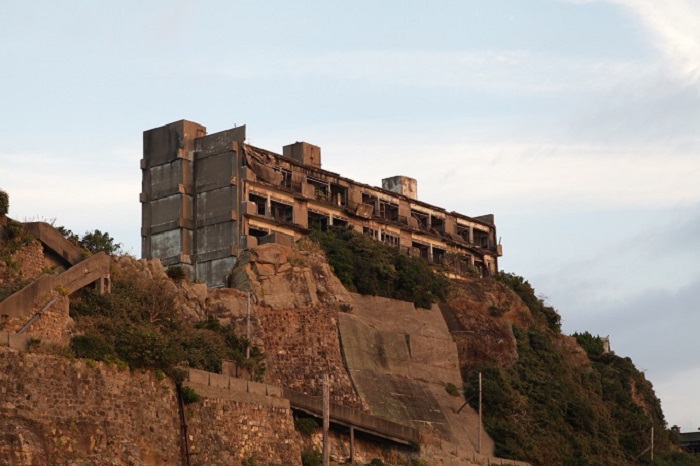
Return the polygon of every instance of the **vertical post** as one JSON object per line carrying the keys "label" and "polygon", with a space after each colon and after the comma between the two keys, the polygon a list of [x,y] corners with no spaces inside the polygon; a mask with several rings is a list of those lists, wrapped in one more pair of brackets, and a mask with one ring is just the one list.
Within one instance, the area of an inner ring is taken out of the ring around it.
{"label": "vertical post", "polygon": [[354,464],[355,459],[354,444],[354,427],[350,426],[350,464]]}
{"label": "vertical post", "polygon": [[248,342],[247,346],[246,347],[246,358],[249,359],[250,357],[250,348],[251,344],[250,335],[250,308],[251,292],[247,292],[247,309],[246,332],[246,338]]}
{"label": "vertical post", "polygon": [[481,454],[482,427],[482,374],[483,373],[479,372],[479,416],[478,437],[477,452]]}
{"label": "vertical post", "polygon": [[329,387],[328,374],[324,372],[323,377],[323,425],[323,450],[322,454],[323,458],[323,466],[329,466]]}
{"label": "vertical post", "polygon": [[654,428],[652,425],[651,430],[651,439],[650,443],[651,459],[652,464],[654,460]]}

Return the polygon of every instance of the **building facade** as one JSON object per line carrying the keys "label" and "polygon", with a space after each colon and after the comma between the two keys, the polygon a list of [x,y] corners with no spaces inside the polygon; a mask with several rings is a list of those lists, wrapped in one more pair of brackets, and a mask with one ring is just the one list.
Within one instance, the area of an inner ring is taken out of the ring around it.
{"label": "building facade", "polygon": [[207,135],[206,128],[195,122],[182,120],[144,132],[142,171],[142,258],[160,258],[165,266],[180,265],[187,269],[192,277],[213,286],[224,286],[240,252],[247,248],[273,241],[290,244],[315,228],[347,226],[403,251],[443,266],[448,273],[489,275],[497,271],[501,247],[498,243],[493,215],[471,217],[418,201],[416,179],[400,176],[383,179],[381,188],[362,184],[321,168],[321,148],[305,142],[298,142],[284,147],[281,155],[246,144],[246,126]]}

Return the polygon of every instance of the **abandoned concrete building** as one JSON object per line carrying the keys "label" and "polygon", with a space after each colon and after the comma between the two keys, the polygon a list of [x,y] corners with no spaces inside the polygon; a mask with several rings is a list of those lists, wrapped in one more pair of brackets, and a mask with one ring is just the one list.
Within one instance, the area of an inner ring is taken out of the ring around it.
{"label": "abandoned concrete building", "polygon": [[144,132],[142,168],[142,258],[160,258],[165,266],[180,265],[187,269],[192,277],[213,286],[224,286],[240,251],[267,242],[292,243],[315,227],[348,226],[377,240],[442,266],[448,273],[461,274],[472,272],[487,275],[497,272],[501,246],[497,242],[493,215],[471,217],[434,206],[417,200],[417,181],[401,175],[383,179],[381,188],[359,183],[321,168],[321,148],[305,142],[299,142],[283,147],[282,155],[246,144],[246,126],[207,135],[205,127],[195,122],[183,120]]}

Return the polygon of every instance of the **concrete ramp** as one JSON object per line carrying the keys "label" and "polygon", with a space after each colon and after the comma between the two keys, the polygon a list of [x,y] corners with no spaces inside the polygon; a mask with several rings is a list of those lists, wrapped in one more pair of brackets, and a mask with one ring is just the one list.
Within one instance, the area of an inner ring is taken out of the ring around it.
{"label": "concrete ramp", "polygon": [[[350,313],[339,313],[339,328],[344,359],[353,382],[358,392],[367,403],[371,414],[402,424],[418,428],[423,432],[471,451],[475,449],[478,433],[478,415],[468,406],[457,416],[457,411],[464,401],[463,397],[454,397],[447,393],[445,386],[450,383],[461,389],[462,385],[456,345],[437,305],[428,310],[416,308],[410,303],[385,298],[353,294],[354,308]],[[483,436],[484,451],[491,451],[491,440]]]}
{"label": "concrete ramp", "polygon": [[109,288],[110,257],[102,251],[78,263],[59,275],[42,275],[38,279],[9,297],[0,303],[0,319],[30,317],[40,302],[50,291],[61,288],[63,292],[70,294],[84,287],[97,282],[100,289],[104,291]]}
{"label": "concrete ramp", "polygon": [[80,248],[68,240],[55,228],[51,225],[45,222],[29,222],[23,224],[27,231],[44,246],[45,252],[50,254],[62,261],[64,266],[69,267],[78,263],[84,259],[83,252]]}

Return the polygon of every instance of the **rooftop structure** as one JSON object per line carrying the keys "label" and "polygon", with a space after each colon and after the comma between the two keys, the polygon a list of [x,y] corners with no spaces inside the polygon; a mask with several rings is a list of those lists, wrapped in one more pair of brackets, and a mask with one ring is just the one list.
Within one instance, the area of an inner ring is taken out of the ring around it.
{"label": "rooftop structure", "polygon": [[142,258],[160,258],[165,266],[180,265],[188,269],[192,277],[213,286],[224,286],[241,250],[269,242],[291,243],[310,232],[313,227],[347,226],[410,254],[444,266],[446,270],[458,274],[473,271],[485,276],[497,272],[501,246],[497,242],[493,215],[471,217],[418,201],[416,180],[403,175],[383,179],[381,188],[359,183],[321,168],[321,148],[305,142],[297,142],[283,147],[282,155],[246,144],[246,126],[207,135],[206,128],[195,122],[182,120],[144,132],[142,171]]}

